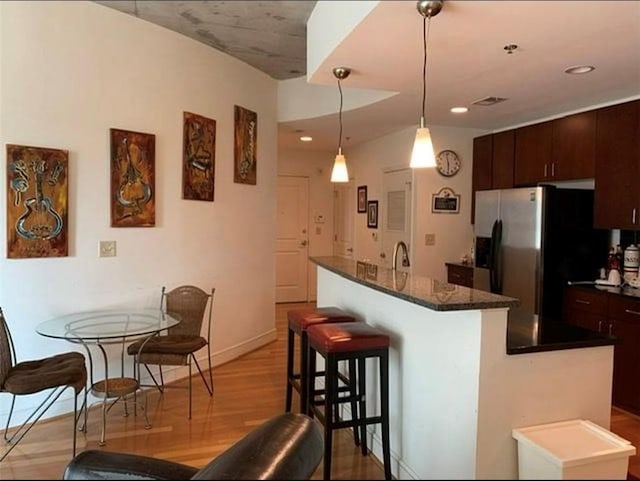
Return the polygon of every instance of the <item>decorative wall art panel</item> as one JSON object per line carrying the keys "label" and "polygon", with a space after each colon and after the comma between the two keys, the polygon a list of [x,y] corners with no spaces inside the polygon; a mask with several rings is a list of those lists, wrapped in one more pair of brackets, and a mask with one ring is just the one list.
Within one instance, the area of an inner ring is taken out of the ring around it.
{"label": "decorative wall art panel", "polygon": [[6,144],[7,160],[7,258],[18,258],[63,257],[68,255],[68,231],[67,224],[68,202],[68,151],[56,149]]}
{"label": "decorative wall art panel", "polygon": [[256,185],[257,171],[257,114],[240,106],[235,106],[234,119],[235,119],[234,140],[234,182],[247,184]]}
{"label": "decorative wall art panel", "polygon": [[184,112],[183,119],[183,163],[182,180],[183,198],[193,200],[214,201],[215,160],[216,121],[193,113]]}
{"label": "decorative wall art panel", "polygon": [[111,165],[111,227],[151,227],[155,225],[155,135],[118,129],[110,129]]}

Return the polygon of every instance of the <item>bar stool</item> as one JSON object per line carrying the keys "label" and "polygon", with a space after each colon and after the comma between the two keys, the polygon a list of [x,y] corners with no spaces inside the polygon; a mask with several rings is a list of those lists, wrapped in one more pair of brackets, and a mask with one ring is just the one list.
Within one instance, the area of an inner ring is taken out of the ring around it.
{"label": "bar stool", "polygon": [[[331,323],[310,325],[307,330],[309,367],[308,394],[309,412],[317,417],[323,425],[325,434],[324,467],[324,480],[330,479],[331,473],[332,445],[332,434],[334,429],[353,427],[360,430],[362,455],[367,455],[366,426],[370,424],[381,424],[383,457],[385,479],[392,480],[390,458],[388,390],[388,357],[389,337],[382,331],[363,322],[355,323]],[[380,378],[380,415],[368,416],[366,408],[366,358],[377,358],[379,362]],[[358,406],[357,413],[353,406],[354,391],[347,396],[340,396],[338,385],[340,374],[338,370],[339,361],[357,362],[357,379],[349,379],[349,385],[358,387],[355,394]],[[316,352],[325,359],[324,384],[324,410],[315,402],[314,396]],[[351,420],[342,420],[339,416],[340,403],[352,402]]]}
{"label": "bar stool", "polygon": [[[307,402],[307,384],[308,380],[307,369],[307,328],[312,325],[331,322],[332,323],[355,322],[355,318],[337,307],[319,307],[315,308],[305,308],[288,311],[287,371],[286,398],[285,412],[291,411],[292,403],[292,392],[295,388],[300,397],[300,413],[308,413]],[[295,335],[300,336],[300,364],[298,373],[294,372]]]}

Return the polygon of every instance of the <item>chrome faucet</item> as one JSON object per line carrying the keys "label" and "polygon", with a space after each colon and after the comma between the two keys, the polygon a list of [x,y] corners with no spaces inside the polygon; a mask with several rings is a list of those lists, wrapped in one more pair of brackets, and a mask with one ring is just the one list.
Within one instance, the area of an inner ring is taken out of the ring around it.
{"label": "chrome faucet", "polygon": [[399,250],[402,250],[402,266],[409,267],[410,265],[407,246],[404,241],[399,241],[395,244],[394,248],[392,262],[392,269],[396,271],[397,263],[397,255]]}

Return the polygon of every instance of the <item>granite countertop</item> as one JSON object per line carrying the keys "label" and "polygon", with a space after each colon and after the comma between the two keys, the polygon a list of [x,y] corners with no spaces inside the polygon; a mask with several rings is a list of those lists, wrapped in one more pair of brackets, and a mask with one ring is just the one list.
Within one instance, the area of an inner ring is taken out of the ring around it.
{"label": "granite countertop", "polygon": [[466,263],[458,261],[459,262],[445,262],[445,265],[450,266],[455,266],[472,269],[474,268],[474,265],[472,263],[468,262]]}
{"label": "granite countertop", "polygon": [[[328,256],[309,258],[316,264],[352,281],[436,311],[447,311],[515,307],[519,305],[518,299],[498,295],[403,272],[372,264],[368,264],[340,257]],[[535,317],[524,319],[517,319],[510,315],[507,326],[506,345],[506,354],[513,355],[568,349],[613,345],[619,341],[615,338],[576,326],[551,320],[544,322]],[[629,288],[635,294],[640,298],[640,290]],[[628,291],[616,288],[621,294]],[[579,286],[596,289],[596,286]]]}
{"label": "granite countertop", "polygon": [[326,257],[311,257],[310,260],[318,265],[352,281],[402,299],[428,308],[437,311],[451,311],[514,307],[519,305],[519,299],[498,295],[453,284],[421,276],[414,275],[401,271],[394,271],[385,267],[335,256]]}
{"label": "granite countertop", "polygon": [[596,285],[592,283],[573,283],[568,286],[574,287],[605,292],[618,295],[625,297],[630,297],[640,299],[640,289],[632,287],[628,285],[624,285],[623,287],[616,287],[601,285]]}
{"label": "granite countertop", "polygon": [[578,348],[612,345],[618,342],[617,338],[566,323],[553,320],[544,320],[533,318],[524,320],[509,319],[507,329],[507,340],[506,347],[508,355]]}

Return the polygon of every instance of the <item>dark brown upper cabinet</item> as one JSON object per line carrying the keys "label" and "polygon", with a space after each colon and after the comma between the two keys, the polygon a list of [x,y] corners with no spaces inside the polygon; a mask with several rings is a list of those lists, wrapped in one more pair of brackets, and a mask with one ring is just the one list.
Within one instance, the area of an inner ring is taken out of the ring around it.
{"label": "dark brown upper cabinet", "polygon": [[596,134],[596,110],[566,116],[552,121],[552,147],[551,166],[552,180],[561,181],[594,178],[595,174]]}
{"label": "dark brown upper cabinet", "polygon": [[513,187],[515,130],[501,132],[474,138],[473,147],[472,205],[471,222],[474,224],[475,192],[479,190],[506,189]]}
{"label": "dark brown upper cabinet", "polygon": [[493,134],[492,178],[492,189],[506,189],[514,187],[514,164],[515,142],[515,130],[509,130],[499,133]]}
{"label": "dark brown upper cabinet", "polygon": [[595,172],[594,214],[594,227],[599,228],[639,230],[640,226],[640,101],[634,101],[599,109],[597,111],[596,151]]}
{"label": "dark brown upper cabinet", "polygon": [[541,123],[535,124],[515,129],[514,183],[517,186],[528,186],[551,180],[554,176],[555,172],[555,166],[551,160],[552,148],[552,122],[549,121]]}
{"label": "dark brown upper cabinet", "polygon": [[474,224],[475,210],[475,192],[479,190],[487,190],[492,188],[492,167],[493,145],[493,135],[485,135],[473,139],[473,155],[472,178],[472,188],[471,223]]}

